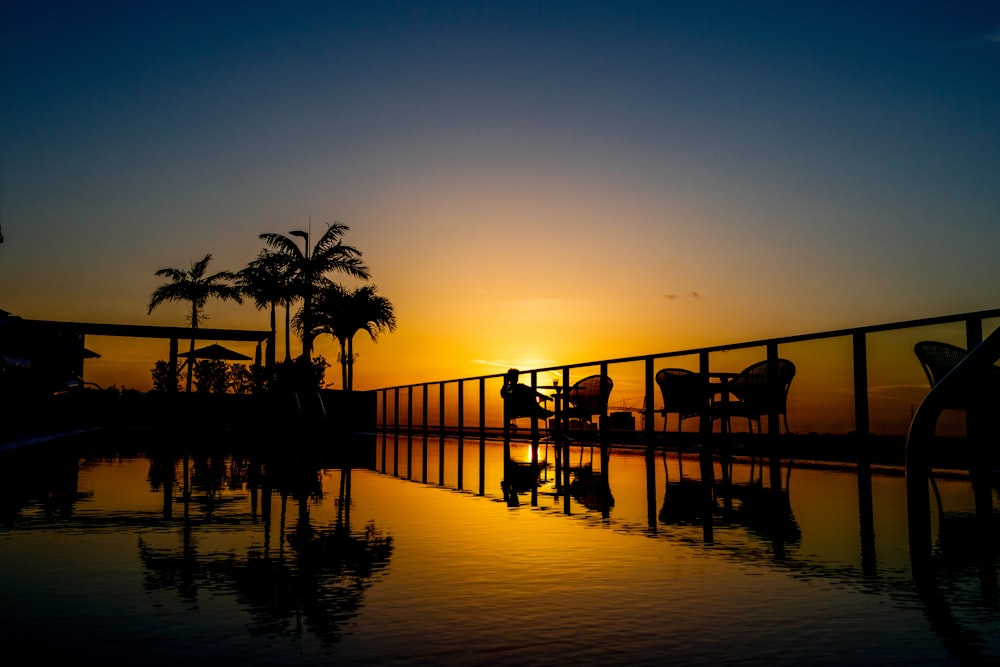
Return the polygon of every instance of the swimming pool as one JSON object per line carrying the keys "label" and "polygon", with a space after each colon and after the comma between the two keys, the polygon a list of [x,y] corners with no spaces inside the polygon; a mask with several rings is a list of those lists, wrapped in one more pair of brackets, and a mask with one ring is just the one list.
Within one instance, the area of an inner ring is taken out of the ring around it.
{"label": "swimming pool", "polygon": [[527,492],[514,507],[501,496],[502,443],[487,442],[481,466],[479,444],[462,446],[463,490],[458,489],[458,443],[446,442],[444,461],[430,460],[431,480],[422,482],[424,462],[413,458],[376,470],[335,468],[324,454],[289,441],[272,443],[280,455],[259,456],[232,446],[187,447],[139,432],[111,440],[93,436],[4,456],[3,524],[0,528],[0,631],[8,654],[26,653],[41,662],[98,660],[105,664],[217,663],[259,665],[376,664],[519,665],[608,664],[956,664],[1000,659],[1000,629],[995,548],[976,558],[975,540],[985,536],[974,519],[971,485],[962,478],[937,479],[933,582],[915,585],[908,551],[904,479],[892,470],[861,476],[851,467],[784,467],[779,496],[762,495],[744,461],[732,469],[733,489],[700,506],[697,460],[612,450],[602,467],[589,450],[573,451],[570,460],[604,481],[609,494],[596,504],[584,485],[574,485],[568,513],[551,480],[551,468],[543,468],[535,505]]}

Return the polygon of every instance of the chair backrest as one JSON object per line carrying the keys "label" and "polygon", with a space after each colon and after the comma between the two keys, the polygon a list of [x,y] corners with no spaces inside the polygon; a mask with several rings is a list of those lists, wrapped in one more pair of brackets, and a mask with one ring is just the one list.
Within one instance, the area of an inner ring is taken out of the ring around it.
{"label": "chair backrest", "polygon": [[796,371],[794,364],[789,360],[780,358],[774,360],[776,376],[773,383],[769,375],[772,362],[765,360],[748,366],[730,384],[731,391],[742,401],[764,415],[773,410],[779,414],[785,414],[788,392]]}
{"label": "chair backrest", "polygon": [[567,393],[566,398],[571,407],[567,411],[572,414],[589,416],[606,412],[610,394],[613,387],[613,383],[610,377],[603,375],[594,375],[584,378],[575,383]]}
{"label": "chair backrest", "polygon": [[700,376],[696,373],[687,369],[673,368],[665,368],[658,371],[655,376],[655,381],[661,391],[664,413],[677,413],[683,418],[701,414],[707,406],[708,398],[704,390]]}
{"label": "chair backrest", "polygon": [[967,354],[966,350],[957,346],[937,341],[922,341],[915,344],[914,351],[932,387],[936,384],[962,360]]}

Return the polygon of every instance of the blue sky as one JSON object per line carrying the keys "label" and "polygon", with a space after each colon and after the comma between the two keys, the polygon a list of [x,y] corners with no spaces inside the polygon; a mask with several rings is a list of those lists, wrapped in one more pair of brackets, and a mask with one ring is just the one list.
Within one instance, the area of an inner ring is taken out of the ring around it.
{"label": "blue sky", "polygon": [[[182,304],[145,313],[159,267],[184,267],[211,251],[214,269],[240,268],[260,250],[259,234],[343,221],[372,268],[374,282],[396,305],[400,329],[362,352],[372,384],[472,374],[476,364],[567,362],[997,307],[1000,229],[1000,2],[846,2],[680,3],[658,2],[213,2],[14,2],[0,7],[0,225],[0,307],[26,317],[184,325]],[[210,325],[265,329],[266,317],[251,308],[209,303]]]}

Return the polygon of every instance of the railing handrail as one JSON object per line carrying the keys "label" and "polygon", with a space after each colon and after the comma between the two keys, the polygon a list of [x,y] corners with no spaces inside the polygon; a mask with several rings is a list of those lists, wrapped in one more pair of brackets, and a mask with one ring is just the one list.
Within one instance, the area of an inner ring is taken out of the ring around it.
{"label": "railing handrail", "polygon": [[[800,342],[840,337],[855,336],[888,331],[986,319],[1000,316],[1000,308],[963,313],[833,330],[702,347],[593,361],[572,363],[522,370],[522,373],[539,373],[597,366],[601,364],[617,364],[684,356],[697,355],[768,346],[774,346]],[[375,388],[374,391],[387,391],[431,384],[441,384],[462,383],[482,379],[502,378],[505,371],[493,374],[479,375],[442,380],[434,380]]]}

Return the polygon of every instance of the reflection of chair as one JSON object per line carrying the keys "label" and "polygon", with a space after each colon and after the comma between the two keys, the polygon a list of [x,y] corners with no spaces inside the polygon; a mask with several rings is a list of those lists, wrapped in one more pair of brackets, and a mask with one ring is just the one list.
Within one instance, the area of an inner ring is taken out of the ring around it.
{"label": "reflection of chair", "polygon": [[575,472],[575,478],[570,484],[570,494],[588,509],[601,511],[606,513],[610,508],[614,507],[615,501],[608,482],[608,477],[604,471],[595,472],[591,463],[577,468]]}
{"label": "reflection of chair", "polygon": [[613,387],[613,382],[610,377],[603,375],[593,375],[582,379],[574,384],[566,393],[567,406],[565,410],[565,416],[570,419],[579,419],[581,424],[589,422],[594,415],[606,416],[609,397]]}
{"label": "reflection of chair", "polygon": [[787,397],[791,382],[795,375],[795,366],[791,361],[784,359],[774,359],[776,376],[772,378],[769,373],[772,361],[761,361],[746,368],[737,376],[728,380],[727,389],[737,400],[716,400],[713,404],[713,417],[724,420],[728,432],[731,417],[747,418],[750,431],[753,432],[753,422],[757,424],[758,433],[761,432],[761,416],[773,414],[779,415],[783,418],[786,434],[789,430],[787,419]]}
{"label": "reflection of chair", "polygon": [[661,391],[663,407],[655,412],[662,414],[664,418],[664,431],[666,431],[668,415],[672,413],[678,414],[677,430],[680,431],[684,419],[698,416],[709,406],[700,377],[697,373],[689,370],[676,368],[666,368],[660,370],[656,373],[655,380]]}

